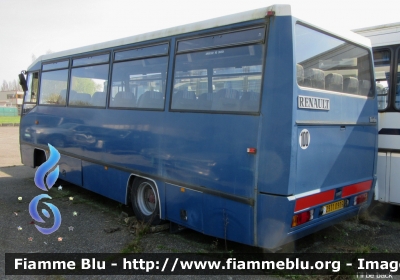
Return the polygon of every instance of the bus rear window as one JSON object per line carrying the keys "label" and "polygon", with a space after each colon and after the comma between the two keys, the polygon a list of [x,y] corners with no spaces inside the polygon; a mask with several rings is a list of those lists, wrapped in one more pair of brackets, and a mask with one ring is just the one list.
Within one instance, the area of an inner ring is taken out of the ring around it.
{"label": "bus rear window", "polygon": [[298,85],[305,87],[357,95],[371,97],[373,96],[373,90],[371,75],[371,68],[369,55],[367,50],[360,47],[304,26],[300,24],[296,24],[295,32],[296,42],[295,44],[297,81]]}

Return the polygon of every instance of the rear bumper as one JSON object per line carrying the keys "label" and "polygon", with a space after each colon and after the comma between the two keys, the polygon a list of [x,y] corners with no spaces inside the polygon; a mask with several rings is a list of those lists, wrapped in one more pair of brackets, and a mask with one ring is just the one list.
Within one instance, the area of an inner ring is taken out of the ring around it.
{"label": "rear bumper", "polygon": [[[353,205],[354,199],[359,193],[344,198],[349,200],[349,205],[343,209],[324,215],[319,214],[322,208],[326,203],[311,207],[304,210],[315,209],[315,215],[314,219],[296,227],[291,226],[293,216],[295,215],[296,200],[290,200],[289,197],[271,195],[267,194],[259,194],[257,204],[257,227],[256,242],[255,246],[261,247],[269,249],[274,249],[292,241],[296,240],[305,236],[316,232],[339,222],[355,216],[359,214],[360,208],[365,209],[369,206],[373,198],[373,186],[375,186],[375,180],[373,180],[371,189],[368,192],[368,198],[367,202],[357,205]],[[303,211],[298,211],[298,213]]]}

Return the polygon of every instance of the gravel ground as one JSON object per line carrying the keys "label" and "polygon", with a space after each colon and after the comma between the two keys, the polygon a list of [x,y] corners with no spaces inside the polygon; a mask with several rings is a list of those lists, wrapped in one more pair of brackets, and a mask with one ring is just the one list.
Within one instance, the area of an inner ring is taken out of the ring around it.
{"label": "gravel ground", "polygon": [[0,167],[20,165],[22,164],[21,162],[19,144],[19,127],[0,127],[0,144],[1,142],[0,149]]}
{"label": "gravel ground", "polygon": [[[35,228],[27,207],[34,196],[44,193],[34,185],[33,179],[35,170],[21,165],[19,152],[18,127],[0,127],[0,200],[0,278],[4,277],[4,265],[5,253],[116,253],[120,252],[147,253],[166,253],[209,252],[224,251],[226,242],[186,229],[174,235],[168,231],[137,235],[134,228],[128,226],[124,219],[134,215],[128,207],[73,185],[61,182],[62,190],[52,188],[48,194],[53,197],[52,203],[58,207],[62,215],[62,225],[54,234],[43,235]],[[335,225],[287,245],[283,250],[302,253],[335,252],[356,252],[360,253],[389,252],[400,253],[400,242],[399,238],[400,218],[398,207],[375,203],[367,212],[347,221]],[[7,279],[128,279],[124,276],[115,277],[101,275],[99,276],[38,276],[34,277],[8,276]],[[259,249],[227,241],[227,249],[236,253],[260,253]],[[163,276],[163,278],[184,279],[240,279],[244,276],[214,276]],[[245,279],[266,279],[271,277],[254,276]],[[137,278],[157,279],[161,276],[144,276]]]}

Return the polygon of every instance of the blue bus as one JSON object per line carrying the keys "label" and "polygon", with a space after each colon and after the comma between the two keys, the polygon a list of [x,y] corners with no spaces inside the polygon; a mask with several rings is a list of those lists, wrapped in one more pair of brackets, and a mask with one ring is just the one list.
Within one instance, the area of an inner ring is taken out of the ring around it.
{"label": "blue bus", "polygon": [[22,163],[32,167],[40,166],[48,156],[48,144],[52,145],[61,153],[59,178],[123,203],[131,205],[138,219],[155,225],[165,220],[215,237],[269,249],[273,249],[354,215],[370,203],[376,179],[377,135],[377,107],[370,40],[350,32],[345,34],[331,33],[292,16],[289,5],[275,5],[223,17],[98,44],[41,56],[20,76],[25,92],[20,128],[20,143]]}

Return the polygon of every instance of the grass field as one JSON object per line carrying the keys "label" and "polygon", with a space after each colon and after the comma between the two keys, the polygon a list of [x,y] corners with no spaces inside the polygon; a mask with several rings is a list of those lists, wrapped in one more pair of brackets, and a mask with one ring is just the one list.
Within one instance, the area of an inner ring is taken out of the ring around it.
{"label": "grass field", "polygon": [[20,121],[20,116],[11,116],[13,117],[5,116],[0,116],[0,124],[5,123],[19,123]]}

